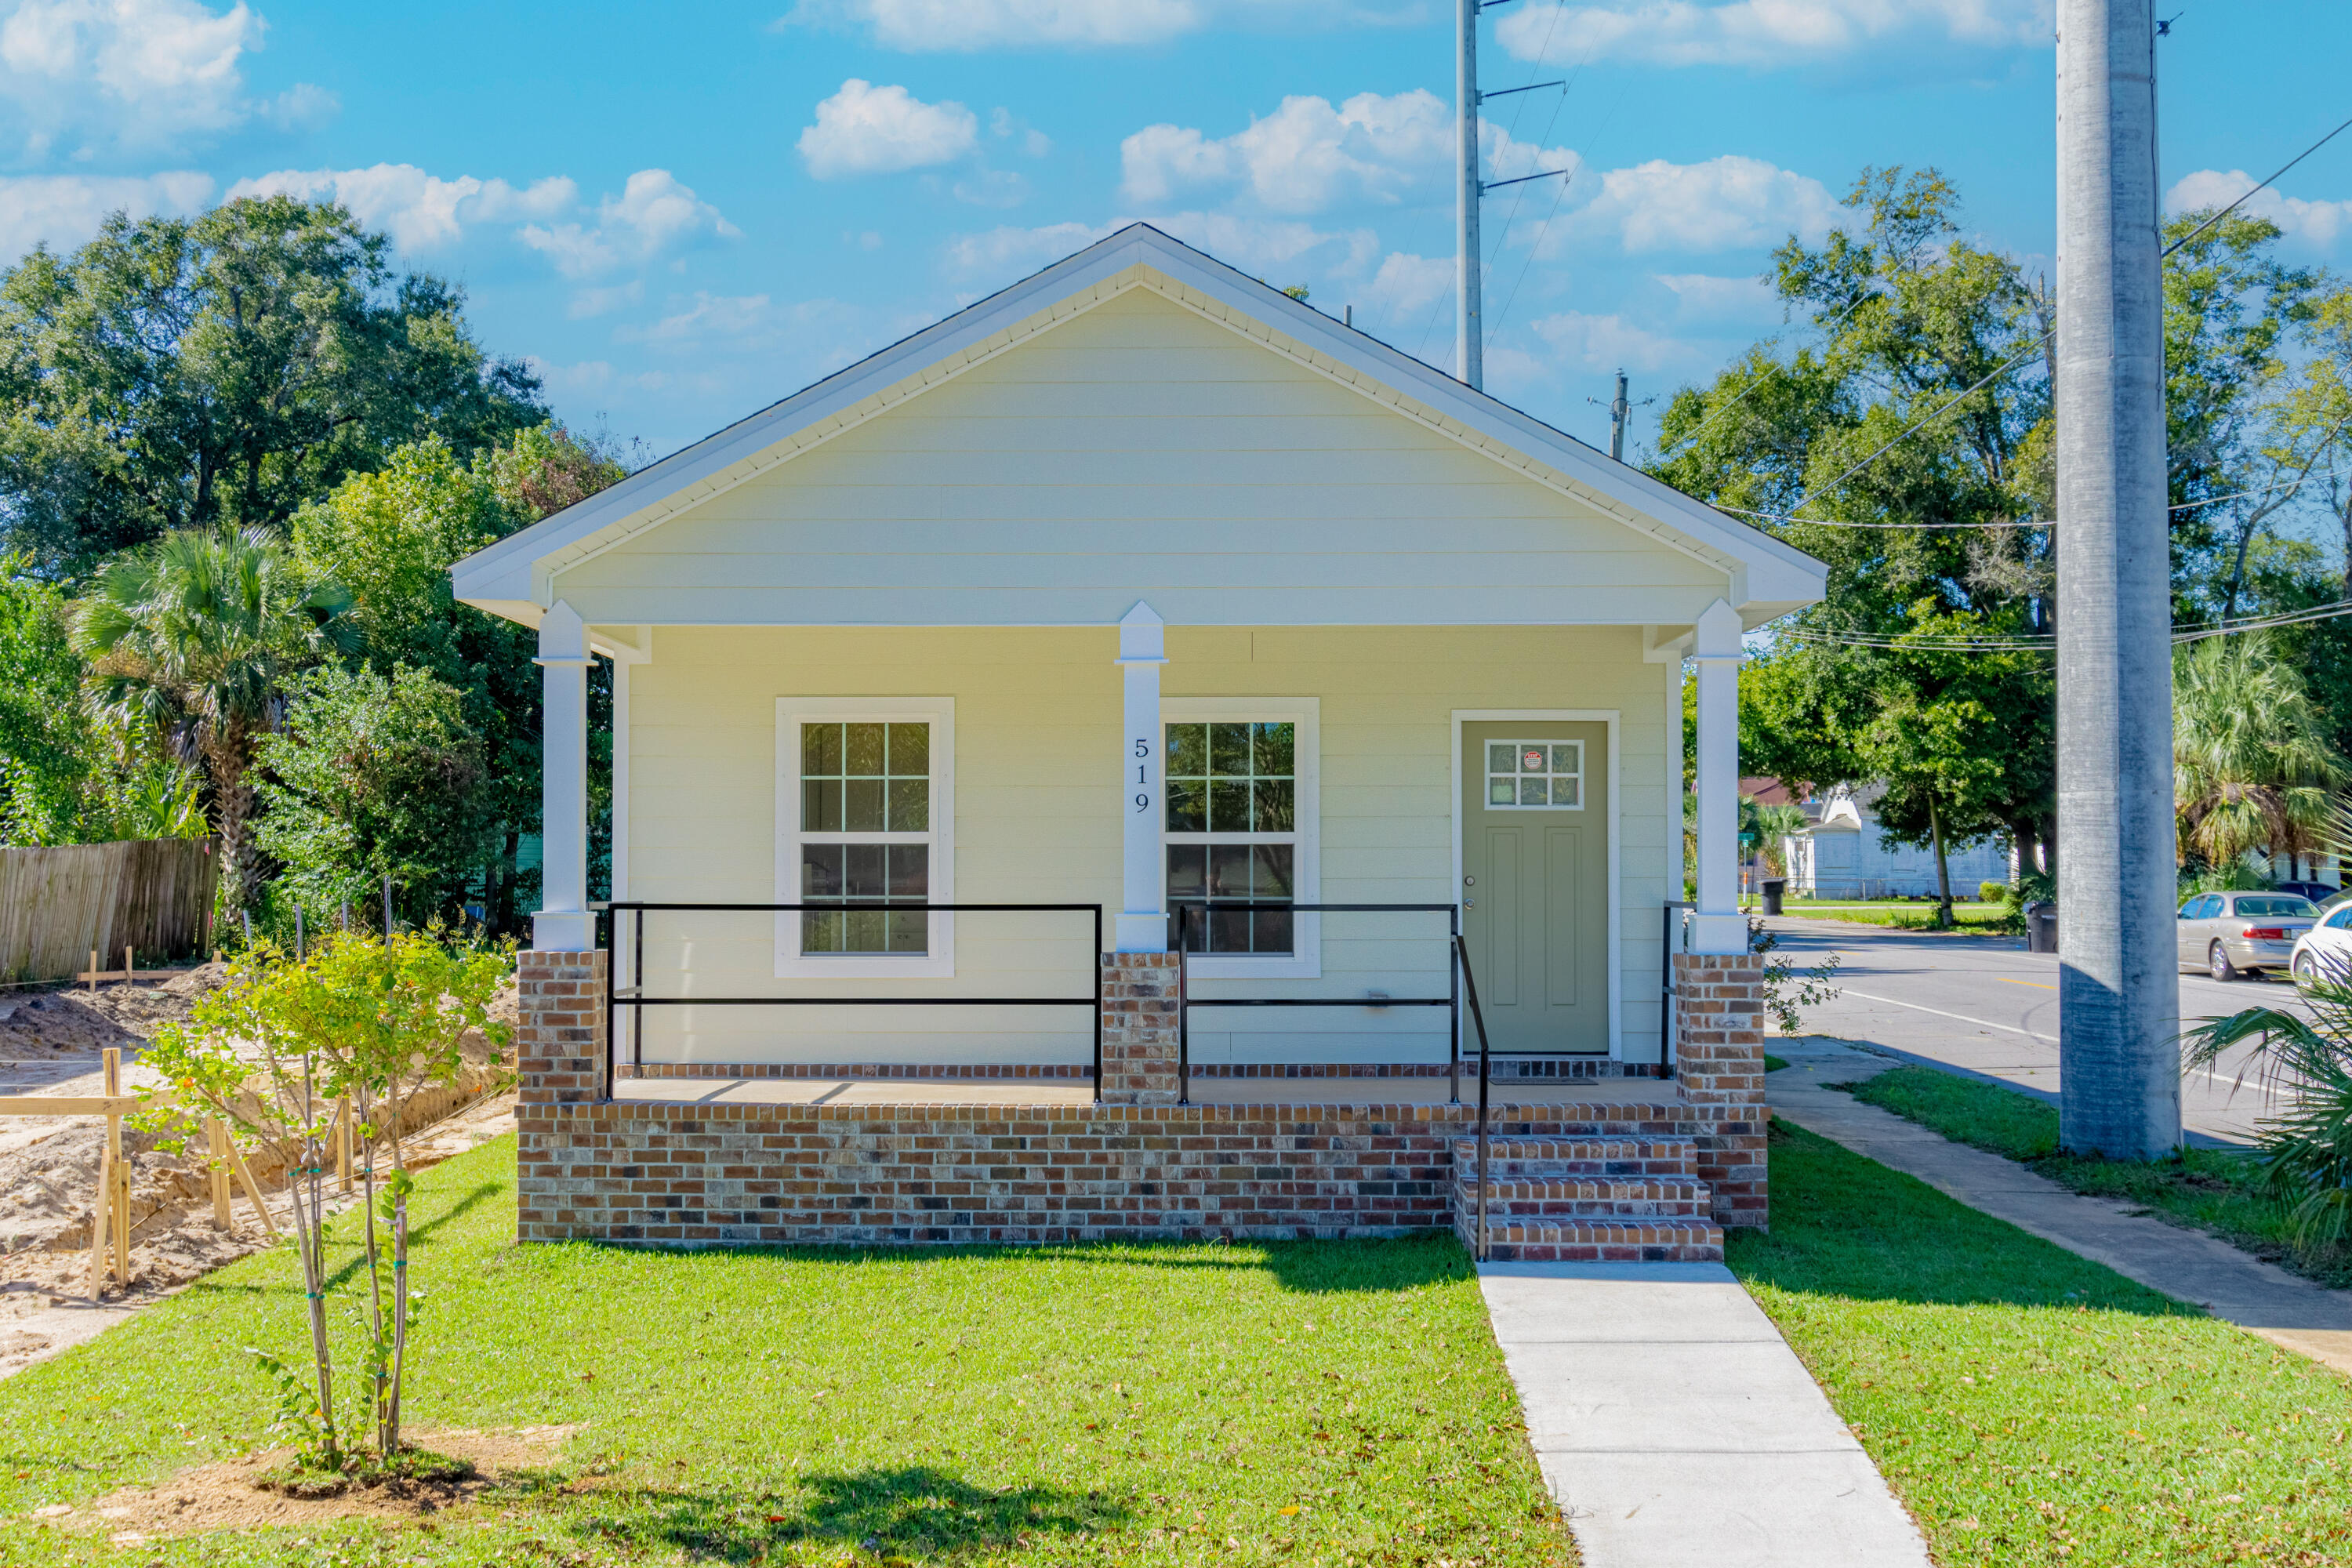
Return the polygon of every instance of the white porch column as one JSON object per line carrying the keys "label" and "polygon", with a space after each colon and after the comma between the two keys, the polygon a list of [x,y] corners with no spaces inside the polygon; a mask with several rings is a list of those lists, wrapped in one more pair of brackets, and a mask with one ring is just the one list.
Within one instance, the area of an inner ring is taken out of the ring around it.
{"label": "white porch column", "polygon": [[1697,788],[1696,910],[1691,927],[1691,952],[1701,954],[1738,954],[1749,951],[1746,919],[1738,907],[1738,725],[1737,676],[1743,655],[1741,617],[1724,600],[1717,600],[1698,619],[1692,657],[1696,664],[1696,784]]}
{"label": "white porch column", "polygon": [[583,621],[567,604],[560,600],[546,612],[540,627],[540,664],[543,673],[543,751],[542,904],[533,918],[533,948],[544,952],[584,952],[594,948],[594,918],[586,909],[586,676],[590,657]]}
{"label": "white porch column", "polygon": [[1161,843],[1163,761],[1163,732],[1160,716],[1161,668],[1165,663],[1163,622],[1147,603],[1139,601],[1119,622],[1119,657],[1124,686],[1124,718],[1120,758],[1123,834],[1123,903],[1115,923],[1114,948],[1118,952],[1164,952],[1168,948]]}

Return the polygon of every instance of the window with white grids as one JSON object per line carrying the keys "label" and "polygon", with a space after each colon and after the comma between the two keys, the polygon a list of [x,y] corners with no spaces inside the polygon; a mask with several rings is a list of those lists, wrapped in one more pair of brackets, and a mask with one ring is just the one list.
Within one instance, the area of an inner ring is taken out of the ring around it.
{"label": "window with white grids", "polygon": [[778,902],[811,906],[778,921],[779,975],[873,974],[940,975],[952,973],[951,917],[929,912],[919,906],[951,901],[952,708],[946,700],[782,699],[778,704]]}

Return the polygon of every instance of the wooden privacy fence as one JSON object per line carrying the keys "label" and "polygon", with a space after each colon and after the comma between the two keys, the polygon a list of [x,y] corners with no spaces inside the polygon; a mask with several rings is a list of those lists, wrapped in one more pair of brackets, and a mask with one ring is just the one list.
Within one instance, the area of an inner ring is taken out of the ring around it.
{"label": "wooden privacy fence", "polygon": [[95,952],[111,954],[129,947],[157,959],[201,952],[218,875],[215,843],[209,839],[161,839],[90,845],[0,848],[0,981],[47,981],[71,978]]}

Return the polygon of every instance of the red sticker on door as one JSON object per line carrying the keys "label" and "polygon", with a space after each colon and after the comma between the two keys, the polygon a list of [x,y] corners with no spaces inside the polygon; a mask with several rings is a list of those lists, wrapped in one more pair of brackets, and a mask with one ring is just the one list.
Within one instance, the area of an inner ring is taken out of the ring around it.
{"label": "red sticker on door", "polygon": [[1546,753],[1542,748],[1529,748],[1522,753],[1523,771],[1533,772],[1541,772],[1545,770]]}

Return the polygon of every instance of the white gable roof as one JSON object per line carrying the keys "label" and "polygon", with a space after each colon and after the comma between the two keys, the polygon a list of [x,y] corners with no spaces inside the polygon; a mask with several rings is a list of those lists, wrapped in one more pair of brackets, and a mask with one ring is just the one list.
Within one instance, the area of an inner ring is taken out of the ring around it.
{"label": "white gable roof", "polygon": [[650,467],[606,490],[457,563],[452,574],[459,600],[530,625],[558,595],[558,574],[680,514],[1132,288],[1150,288],[1233,331],[1576,500],[1659,544],[1723,573],[1727,598],[1750,627],[1822,596],[1826,569],[1815,560],[1369,336],[1139,223]]}

